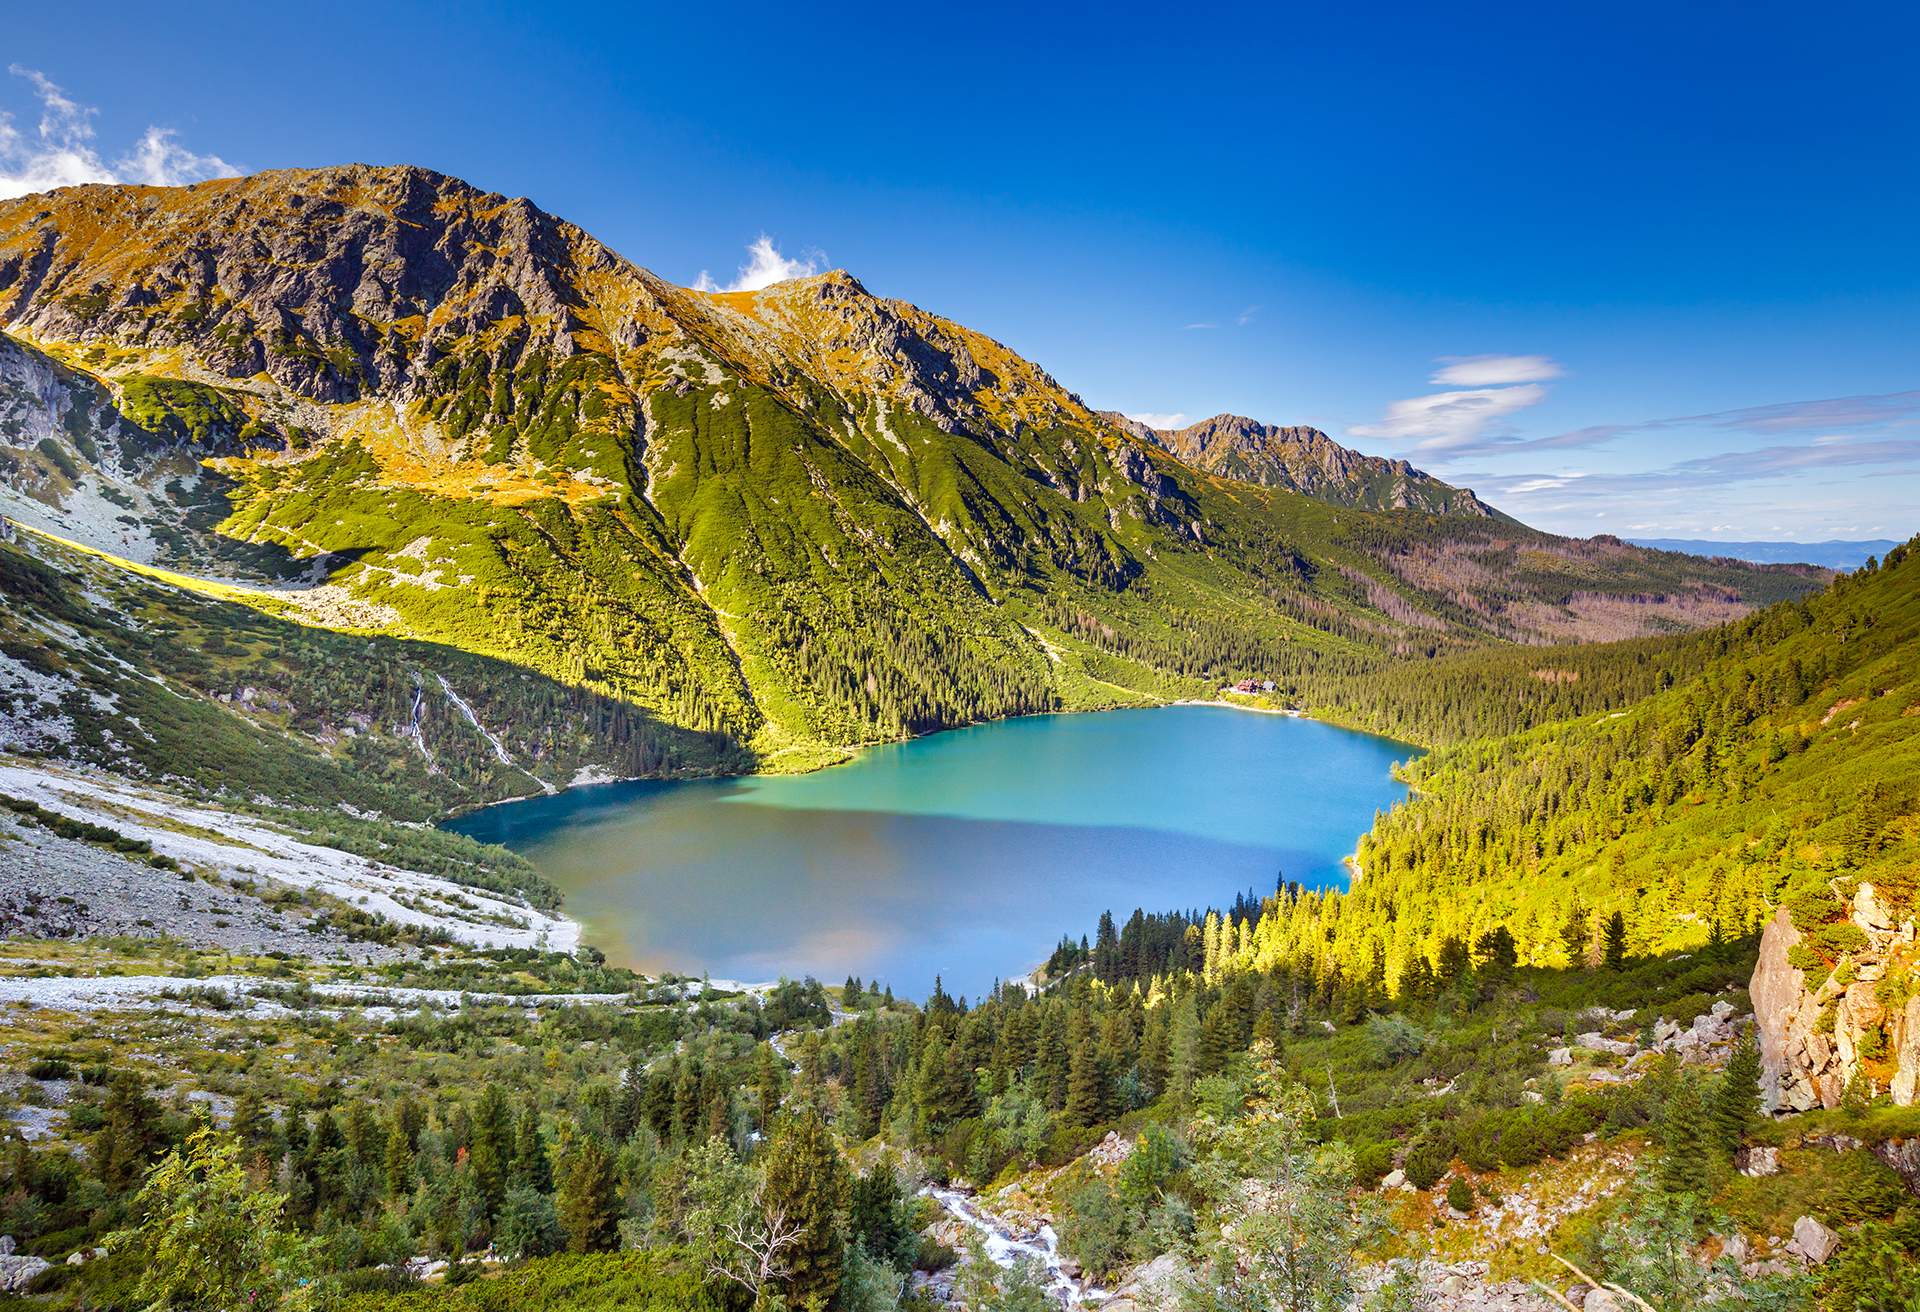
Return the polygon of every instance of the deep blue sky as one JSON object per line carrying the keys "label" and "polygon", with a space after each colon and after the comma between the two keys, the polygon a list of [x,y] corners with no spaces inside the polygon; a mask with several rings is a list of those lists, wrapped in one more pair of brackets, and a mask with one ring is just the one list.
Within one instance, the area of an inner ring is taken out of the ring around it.
{"label": "deep blue sky", "polygon": [[0,178],[29,176],[60,145],[118,177],[140,173],[135,147],[151,126],[174,129],[173,145],[247,170],[356,160],[421,163],[541,203],[668,278],[731,280],[756,236],[1002,338],[1098,406],[1196,418],[1222,410],[1315,425],[1364,450],[1405,455],[1544,526],[1567,531],[1738,538],[1907,536],[1920,528],[1920,113],[1912,61],[1920,36],[1914,5],[1182,6],[1173,10],[899,5],[813,16],[798,7],[576,5],[22,6],[8,19],[0,61],[40,72],[90,114],[91,139],[39,132],[44,89],[20,74],[0,79],[16,139],[0,143]]}

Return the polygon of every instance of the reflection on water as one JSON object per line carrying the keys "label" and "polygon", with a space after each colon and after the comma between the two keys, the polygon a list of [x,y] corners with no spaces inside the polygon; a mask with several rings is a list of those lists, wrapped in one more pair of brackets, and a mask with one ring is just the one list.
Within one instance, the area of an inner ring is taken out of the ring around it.
{"label": "reflection on water", "polygon": [[1222,904],[1242,890],[1270,891],[1278,874],[1315,886],[1343,880],[1341,861],[1379,809],[1405,795],[1388,773],[1407,747],[1306,721],[1206,706],[1008,720],[869,751],[853,764],[806,776],[597,786],[487,809],[452,826],[524,852],[567,893],[567,908],[611,959],[640,968],[758,979],[810,973],[834,983],[851,972],[921,997],[940,973],[950,990],[977,997],[997,977],[1021,974],[1046,955],[1062,933],[1088,933],[1101,910],[1190,908]]}

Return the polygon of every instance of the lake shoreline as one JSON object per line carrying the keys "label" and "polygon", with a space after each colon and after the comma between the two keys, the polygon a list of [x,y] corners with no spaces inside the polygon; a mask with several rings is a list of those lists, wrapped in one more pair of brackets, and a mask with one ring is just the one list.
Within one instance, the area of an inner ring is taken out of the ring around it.
{"label": "lake shoreline", "polygon": [[1394,742],[1418,752],[1425,749],[1373,731],[1317,716],[1296,708],[1259,706],[1220,698],[1157,699],[1144,703],[1035,711],[956,724],[900,739],[884,739],[847,746],[844,757],[799,770],[754,770],[727,772],[622,776],[591,773],[584,769],[565,785],[513,797],[504,797],[451,810],[434,822],[437,828],[495,807],[528,801],[543,796],[559,796],[585,788],[646,782],[688,782],[699,780],[789,778],[830,771],[856,763],[864,754],[876,748],[901,745],[967,729],[1042,717],[1095,715],[1128,710],[1152,710],[1179,707],[1215,707],[1255,714],[1292,718]]}
{"label": "lake shoreline", "polygon": [[[875,975],[916,997],[936,973],[971,994],[1043,961],[1061,932],[1090,927],[1102,910],[1212,906],[1246,888],[1270,892],[1277,877],[1320,889],[1349,887],[1356,839],[1377,812],[1407,795],[1391,772],[1402,746],[1272,704],[1191,698],[1129,708],[1160,713],[1118,716],[1065,712],[1005,718],[891,743],[856,756],[849,770],[584,785],[448,824],[457,832],[522,852],[565,894],[565,913],[610,960],[649,972],[663,968],[753,979],[776,972]],[[927,936],[926,909],[939,906],[948,927]],[[1208,706],[1244,714],[1214,716]]]}

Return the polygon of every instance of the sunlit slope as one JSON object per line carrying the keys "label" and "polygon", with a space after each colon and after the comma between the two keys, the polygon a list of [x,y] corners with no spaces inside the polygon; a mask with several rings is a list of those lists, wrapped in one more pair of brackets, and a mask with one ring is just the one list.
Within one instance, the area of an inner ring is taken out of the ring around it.
{"label": "sunlit slope", "polygon": [[329,628],[411,637],[490,657],[611,697],[651,718],[746,745],[763,764],[810,765],[854,744],[1005,714],[1199,691],[1242,673],[1300,679],[1499,640],[1531,642],[1681,630],[1811,586],[1814,576],[1554,538],[1490,516],[1369,512],[1197,470],[1109,422],[1005,345],[833,273],[739,294],[705,294],[668,284],[537,208],[421,169],[350,166],[210,182],[189,188],[82,187],[0,203],[0,511],[117,554],[199,573],[298,583],[298,619]]}
{"label": "sunlit slope", "polygon": [[[1569,919],[1592,931],[1600,915],[1623,913],[1630,950],[1652,952],[1697,947],[1718,927],[1728,936],[1752,931],[1779,904],[1809,889],[1823,905],[1861,879],[1871,880],[1898,915],[1910,914],[1920,870],[1920,552],[1908,543],[1874,569],[1837,579],[1825,593],[1758,613],[1710,639],[1677,644],[1683,657],[1654,676],[1665,687],[1610,711],[1433,752],[1410,767],[1418,796],[1382,819],[1360,847],[1365,876],[1338,916],[1343,956],[1363,967],[1375,939],[1393,949],[1507,925],[1520,941],[1522,960],[1550,965],[1564,959]],[[1584,650],[1567,668],[1630,690],[1648,653],[1640,643]],[[1479,686],[1482,695],[1498,695],[1496,677]]]}

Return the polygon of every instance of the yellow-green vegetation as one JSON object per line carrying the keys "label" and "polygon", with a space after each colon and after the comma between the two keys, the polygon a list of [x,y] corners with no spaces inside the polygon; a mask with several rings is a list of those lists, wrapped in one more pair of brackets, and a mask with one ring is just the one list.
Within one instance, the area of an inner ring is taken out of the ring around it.
{"label": "yellow-green vegetation", "polygon": [[[344,167],[173,190],[96,188],[0,205],[0,254],[45,245],[61,296],[0,284],[12,344],[70,391],[103,379],[125,419],[121,464],[110,470],[61,445],[75,481],[96,475],[112,490],[165,484],[185,451],[209,460],[191,510],[145,526],[174,565],[218,562],[283,579],[311,567],[325,586],[226,595],[318,626],[420,640],[506,663],[619,704],[632,717],[718,741],[758,768],[813,768],[858,745],[1004,715],[1205,693],[1240,676],[1272,677],[1303,698],[1331,679],[1496,641],[1683,628],[1812,586],[1812,576],[1557,539],[1494,516],[1372,512],[1200,472],[1114,425],[1000,343],[834,274],[716,297],[668,285],[539,210],[421,170]],[[372,252],[399,271],[377,284],[335,285]]]}
{"label": "yellow-green vegetation", "polygon": [[[1497,928],[1511,933],[1523,963],[1561,965],[1600,955],[1606,919],[1619,914],[1627,950],[1637,953],[1684,949],[1753,931],[1783,901],[1805,895],[1821,905],[1808,926],[1840,916],[1828,884],[1872,880],[1900,916],[1911,906],[1920,859],[1920,666],[1920,553],[1901,547],[1876,568],[1841,578],[1821,595],[1772,607],[1712,635],[1673,640],[1674,669],[1662,669],[1647,643],[1459,662],[1459,708],[1442,705],[1429,722],[1486,723],[1473,705],[1536,682],[1533,667],[1576,671],[1596,690],[1583,715],[1498,738],[1475,738],[1426,755],[1407,768],[1416,796],[1381,818],[1359,846],[1361,875],[1351,891],[1309,895],[1257,931],[1248,949],[1256,961],[1316,962],[1358,978],[1382,960],[1394,986],[1451,937],[1468,943]],[[1550,691],[1519,713],[1543,716],[1570,694]]]}

